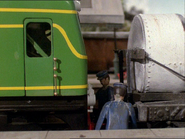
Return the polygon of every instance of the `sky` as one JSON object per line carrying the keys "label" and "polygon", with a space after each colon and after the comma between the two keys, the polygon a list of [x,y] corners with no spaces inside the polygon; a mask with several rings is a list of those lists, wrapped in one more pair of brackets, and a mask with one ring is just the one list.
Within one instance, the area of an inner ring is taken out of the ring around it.
{"label": "sky", "polygon": [[145,14],[164,14],[177,13],[183,15],[185,15],[185,0],[124,0],[126,5],[127,10],[131,8],[130,7],[134,6],[138,9],[142,9],[143,10]]}

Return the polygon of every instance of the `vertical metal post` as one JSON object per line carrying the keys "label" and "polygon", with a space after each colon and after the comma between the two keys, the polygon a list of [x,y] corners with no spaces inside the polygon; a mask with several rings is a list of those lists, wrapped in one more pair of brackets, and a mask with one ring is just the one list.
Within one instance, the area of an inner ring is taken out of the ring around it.
{"label": "vertical metal post", "polygon": [[116,28],[114,28],[114,42],[115,50],[117,50],[117,46],[116,35]]}
{"label": "vertical metal post", "polygon": [[119,70],[120,78],[120,82],[124,83],[123,74],[123,50],[119,50],[118,54],[119,56]]}
{"label": "vertical metal post", "polygon": [[[58,95],[57,90],[57,76],[58,75],[54,74],[54,80],[55,86],[54,91],[55,89],[54,94],[54,96],[57,96]],[[52,59],[54,60],[54,69],[53,67],[54,71],[57,71],[57,65],[56,67],[57,58]]]}
{"label": "vertical metal post", "polygon": [[131,75],[131,70],[130,65],[131,59],[130,54],[130,50],[127,50],[126,57],[127,61],[126,59],[127,65],[127,86],[128,84],[127,93],[127,102],[129,102],[133,103],[133,101],[132,94],[133,96],[132,92],[132,88]]}
{"label": "vertical metal post", "polygon": [[115,56],[113,61],[114,65],[114,69],[115,79],[119,78],[118,77],[117,75],[119,72],[119,64],[118,53],[116,52],[118,52],[116,38],[116,28],[114,28],[114,44],[115,48],[114,53],[115,51]]}

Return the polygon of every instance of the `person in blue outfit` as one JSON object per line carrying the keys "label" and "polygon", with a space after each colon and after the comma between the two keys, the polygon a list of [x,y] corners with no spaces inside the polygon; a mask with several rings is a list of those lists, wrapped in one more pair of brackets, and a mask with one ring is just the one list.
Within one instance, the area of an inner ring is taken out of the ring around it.
{"label": "person in blue outfit", "polygon": [[96,74],[97,78],[100,82],[102,86],[97,92],[96,95],[96,101],[97,99],[99,114],[101,111],[101,110],[105,103],[114,99],[113,91],[113,87],[109,86],[110,81],[110,77],[107,71],[106,70],[102,70],[104,71],[101,71]]}
{"label": "person in blue outfit", "polygon": [[134,109],[131,103],[127,103],[123,101],[124,98],[126,94],[127,88],[123,83],[116,83],[112,86],[114,86],[114,96],[115,100],[114,101],[110,101],[106,103],[105,104],[102,109],[96,125],[95,130],[100,130],[104,119],[107,119],[106,128],[107,130],[122,129],[128,129],[129,117],[130,116],[131,116],[132,122],[132,128],[137,128],[136,118]]}

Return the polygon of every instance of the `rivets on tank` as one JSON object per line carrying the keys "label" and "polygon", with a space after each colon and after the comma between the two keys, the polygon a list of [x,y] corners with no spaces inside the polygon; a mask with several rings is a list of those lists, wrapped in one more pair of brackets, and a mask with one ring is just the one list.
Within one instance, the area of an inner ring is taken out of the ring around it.
{"label": "rivets on tank", "polygon": [[178,63],[174,63],[174,67],[177,68],[178,67]]}
{"label": "rivets on tank", "polygon": [[145,89],[145,91],[149,91],[150,89],[149,90],[149,85],[147,85]]}
{"label": "rivets on tank", "polygon": [[145,91],[149,91],[150,90],[149,87],[150,87],[148,83],[145,89]]}

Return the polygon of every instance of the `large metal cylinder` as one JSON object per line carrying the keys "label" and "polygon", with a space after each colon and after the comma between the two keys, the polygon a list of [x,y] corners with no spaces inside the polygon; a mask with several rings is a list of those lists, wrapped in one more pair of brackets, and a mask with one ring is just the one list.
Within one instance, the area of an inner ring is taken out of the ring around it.
{"label": "large metal cylinder", "polygon": [[[128,46],[128,50],[140,49],[144,49],[148,56],[158,62],[179,74],[180,75],[185,76],[185,33],[182,21],[179,15],[174,14],[162,15],[148,15],[142,14],[135,16],[132,23],[129,37]],[[173,92],[175,93],[185,91],[185,81],[177,75],[169,70],[154,62],[146,60],[146,63],[142,63],[130,61],[131,83],[131,87],[141,92]]]}

